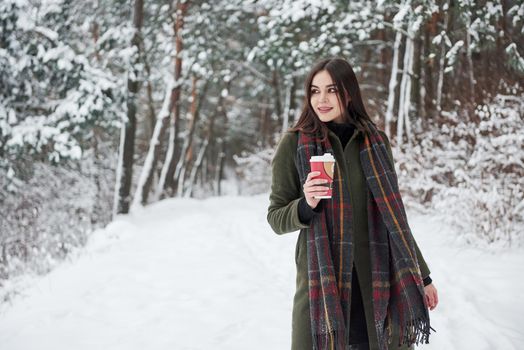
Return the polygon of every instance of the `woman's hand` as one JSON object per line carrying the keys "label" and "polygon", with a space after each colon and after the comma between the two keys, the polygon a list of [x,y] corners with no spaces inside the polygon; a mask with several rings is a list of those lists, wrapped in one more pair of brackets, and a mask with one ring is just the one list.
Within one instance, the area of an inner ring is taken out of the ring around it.
{"label": "woman's hand", "polygon": [[432,310],[437,306],[438,302],[438,294],[436,289],[433,284],[433,283],[430,284],[424,287],[425,296],[427,304],[430,310]]}
{"label": "woman's hand", "polygon": [[318,186],[325,184],[329,181],[325,179],[312,179],[322,173],[318,171],[314,171],[309,173],[306,179],[306,181],[303,187],[303,190],[307,204],[313,209],[317,206],[321,199],[315,198],[313,196],[319,196],[326,195],[328,187],[326,186]]}

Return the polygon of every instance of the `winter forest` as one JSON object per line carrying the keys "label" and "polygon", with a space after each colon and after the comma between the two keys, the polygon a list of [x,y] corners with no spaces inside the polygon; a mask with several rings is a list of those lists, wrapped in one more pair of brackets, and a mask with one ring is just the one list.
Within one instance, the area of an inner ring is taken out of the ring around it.
{"label": "winter forest", "polygon": [[[166,205],[170,200],[190,206],[189,212],[198,212],[199,201],[224,199],[223,205],[237,205],[238,197],[258,198],[263,217],[271,179],[270,161],[282,132],[293,126],[304,103],[304,79],[310,67],[321,58],[340,56],[349,60],[355,70],[369,115],[390,138],[402,193],[410,210],[437,216],[454,231],[462,244],[480,249],[515,249],[524,246],[524,2],[508,0],[409,0],[385,1],[285,0],[148,1],[136,0],[1,0],[0,13],[0,304],[9,303],[18,293],[12,282],[24,275],[46,275],[88,244],[91,235],[125,216],[137,215],[148,207]],[[166,216],[181,217],[186,212],[182,204]]]}

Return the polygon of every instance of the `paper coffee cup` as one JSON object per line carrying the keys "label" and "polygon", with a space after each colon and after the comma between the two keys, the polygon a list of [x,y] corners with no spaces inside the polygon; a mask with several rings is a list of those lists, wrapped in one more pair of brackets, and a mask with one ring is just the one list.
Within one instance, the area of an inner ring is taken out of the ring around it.
{"label": "paper coffee cup", "polygon": [[325,187],[329,187],[326,194],[321,196],[316,196],[313,198],[322,199],[327,199],[332,198],[332,187],[334,175],[335,159],[331,153],[325,153],[321,156],[311,156],[310,163],[311,171],[319,171],[320,175],[316,176],[315,179],[325,179],[329,181],[325,184],[321,185]]}

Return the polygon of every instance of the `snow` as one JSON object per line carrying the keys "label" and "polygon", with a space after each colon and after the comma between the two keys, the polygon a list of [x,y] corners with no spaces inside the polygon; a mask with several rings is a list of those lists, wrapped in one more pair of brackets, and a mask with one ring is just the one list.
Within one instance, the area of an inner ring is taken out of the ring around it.
{"label": "snow", "polygon": [[464,42],[462,40],[458,40],[453,46],[446,54],[445,56],[448,60],[448,66],[450,66],[451,70],[454,70],[452,66],[456,63],[457,59],[457,55],[460,49],[464,46]]}
{"label": "snow", "polygon": [[[266,222],[267,194],[248,197],[223,197],[204,200],[186,199],[169,199],[118,217],[104,229],[93,233],[86,247],[46,276],[26,279],[26,287],[9,305],[3,304],[0,314],[0,342],[3,350],[90,349],[285,349],[290,347],[291,310],[295,283],[294,251],[297,233],[276,236]],[[444,226],[440,217],[408,211],[408,216],[417,241],[432,272],[431,276],[439,293],[439,305],[430,313],[432,325],[437,331],[430,336],[431,343],[416,347],[422,349],[523,349],[524,333],[520,327],[524,322],[524,303],[520,295],[524,270],[524,256],[521,249],[490,251],[463,245],[453,228]]]}
{"label": "snow", "polygon": [[55,41],[59,39],[59,36],[57,32],[48,28],[40,26],[37,26],[33,28],[34,31],[39,33],[43,35],[52,41]]}
{"label": "snow", "polygon": [[395,15],[393,19],[393,22],[396,28],[400,28],[406,16],[408,16],[409,12],[411,8],[409,2],[406,4],[402,4],[398,11]]}
{"label": "snow", "polygon": [[512,43],[506,47],[505,52],[508,55],[513,58],[514,62],[513,64],[519,72],[524,72],[524,58],[520,56],[519,51],[518,53],[517,47],[515,43]]}

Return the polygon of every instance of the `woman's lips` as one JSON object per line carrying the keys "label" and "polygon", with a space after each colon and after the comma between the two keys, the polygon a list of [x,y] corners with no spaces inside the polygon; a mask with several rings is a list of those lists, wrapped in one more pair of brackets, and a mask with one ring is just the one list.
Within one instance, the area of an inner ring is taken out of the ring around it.
{"label": "woman's lips", "polygon": [[319,107],[317,108],[320,113],[327,113],[333,109],[332,107]]}

